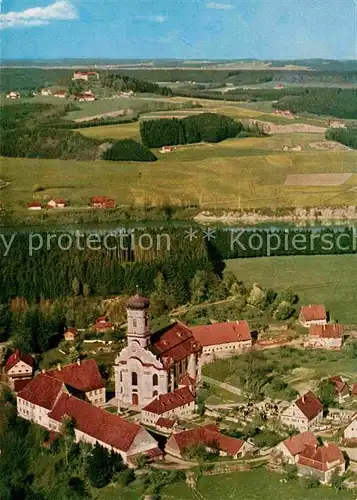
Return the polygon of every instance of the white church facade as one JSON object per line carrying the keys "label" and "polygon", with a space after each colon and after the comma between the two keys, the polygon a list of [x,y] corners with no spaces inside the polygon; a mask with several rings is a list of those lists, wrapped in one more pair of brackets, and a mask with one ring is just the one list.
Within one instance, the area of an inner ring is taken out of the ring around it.
{"label": "white church facade", "polygon": [[128,320],[127,335],[128,344],[117,357],[115,363],[115,392],[119,408],[131,406],[142,408],[146,406],[158,396],[172,392],[182,386],[181,382],[187,375],[197,383],[201,380],[200,358],[202,351],[202,347],[187,326],[179,322],[174,323],[154,334],[150,334],[148,311],[150,305],[149,300],[138,293],[129,299],[127,306],[127,316]]}

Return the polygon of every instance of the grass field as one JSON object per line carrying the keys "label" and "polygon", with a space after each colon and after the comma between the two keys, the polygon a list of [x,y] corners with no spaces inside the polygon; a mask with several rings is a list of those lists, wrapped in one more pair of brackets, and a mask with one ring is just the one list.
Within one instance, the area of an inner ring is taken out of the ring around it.
{"label": "grass field", "polygon": [[[198,490],[203,495],[202,500],[212,500],[218,498],[222,500],[275,500],[279,498],[286,500],[330,500],[334,499],[355,500],[356,496],[356,492],[350,491],[345,491],[338,493],[334,489],[322,486],[312,489],[306,489],[299,480],[293,480],[286,483],[280,483],[281,475],[275,473],[269,472],[263,468],[259,468],[248,472],[236,472],[228,474],[212,476],[202,476],[197,483]],[[161,494],[162,500],[190,500],[196,498],[185,483],[177,483],[162,489]]]}
{"label": "grass field", "polygon": [[[70,161],[16,158],[5,158],[1,160],[1,179],[12,183],[1,191],[1,198],[4,204],[16,209],[23,207],[34,198],[44,200],[55,196],[63,197],[75,205],[87,205],[89,197],[96,195],[113,196],[120,205],[143,204],[161,205],[164,201],[172,204],[193,203],[204,209],[237,209],[240,201],[241,209],[290,206],[297,207],[351,205],[357,205],[357,154],[351,151],[333,152],[308,150],[296,153],[273,150],[280,147],[278,138],[266,138],[230,139],[219,144],[203,146],[186,146],[166,155],[158,155],[159,160],[155,163],[141,163],[90,161]],[[287,175],[305,173],[355,173],[346,183],[338,186],[307,187],[303,186],[283,186]],[[34,184],[44,186],[44,191],[33,194]],[[134,127],[124,125],[127,134],[134,134]],[[289,140],[293,143],[300,140],[295,133]],[[310,140],[303,135],[300,139],[303,143]]]}
{"label": "grass field", "polygon": [[140,141],[140,137],[139,124],[138,122],[128,123],[123,124],[107,125],[95,127],[91,127],[80,129],[74,129],[78,132],[87,137],[92,137],[98,139],[104,139],[104,140],[108,138],[118,140],[129,138],[130,139],[134,139]]}
{"label": "grass field", "polygon": [[352,324],[357,324],[357,255],[332,255],[330,256],[302,256],[270,257],[246,259],[238,259],[226,261],[227,268],[234,272],[239,278],[248,285],[258,281],[263,287],[275,289],[277,291],[290,287],[299,297],[299,304],[315,304],[324,303],[331,315],[341,323]]}
{"label": "grass field", "polygon": [[[357,368],[355,360],[347,353],[316,350],[308,351],[301,349],[293,349],[279,348],[264,351],[264,356],[267,363],[279,372],[278,376],[300,393],[310,390],[316,390],[318,384],[321,379],[329,376],[340,375],[350,382],[357,383]],[[238,357],[227,360],[219,360],[204,367],[203,371],[204,375],[220,381],[225,382],[234,386],[240,387],[238,374],[242,363],[242,357]]]}

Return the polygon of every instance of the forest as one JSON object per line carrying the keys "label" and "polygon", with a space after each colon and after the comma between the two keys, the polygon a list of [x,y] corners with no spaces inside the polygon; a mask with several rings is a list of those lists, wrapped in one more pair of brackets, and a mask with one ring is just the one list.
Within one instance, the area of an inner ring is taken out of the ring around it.
{"label": "forest", "polygon": [[241,123],[223,115],[212,113],[203,113],[198,115],[190,116],[180,119],[175,118],[167,119],[144,120],[140,122],[140,131],[143,144],[149,147],[160,147],[166,145],[171,145],[197,143],[202,141],[215,143],[231,137],[236,137],[242,129]]}
{"label": "forest", "polygon": [[325,135],[326,139],[339,142],[352,149],[357,149],[357,127],[352,127],[344,129],[336,129],[330,128],[326,131]]}

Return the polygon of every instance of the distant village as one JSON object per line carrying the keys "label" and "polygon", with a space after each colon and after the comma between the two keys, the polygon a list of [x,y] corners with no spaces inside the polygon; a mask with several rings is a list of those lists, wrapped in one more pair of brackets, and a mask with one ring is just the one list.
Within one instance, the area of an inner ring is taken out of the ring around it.
{"label": "distant village", "polygon": [[[334,476],[344,474],[349,460],[357,460],[357,412],[332,408],[327,410],[311,390],[302,393],[292,403],[263,400],[257,403],[251,402],[242,403],[236,410],[248,423],[254,411],[268,419],[278,419],[281,425],[290,430],[288,438],[268,450],[259,449],[250,439],[240,439],[226,435],[220,430],[221,410],[206,409],[207,416],[214,419],[201,425],[194,424],[197,414],[197,394],[203,383],[202,367],[219,359],[228,359],[253,351],[258,347],[251,334],[248,322],[244,320],[190,327],[178,320],[153,334],[150,329],[149,313],[150,301],[138,292],[127,301],[127,327],[125,347],[117,354],[114,367],[115,381],[115,396],[108,402],[105,383],[95,360],[89,358],[65,365],[58,364],[56,368],[38,370],[33,357],[16,349],[6,360],[2,377],[16,394],[18,416],[50,431],[47,446],[59,436],[63,419],[69,417],[74,421],[76,441],[100,445],[119,454],[129,467],[135,468],[138,456],[144,455],[149,462],[168,460],[184,461],[189,447],[201,446],[233,461],[264,456],[273,471],[287,464],[297,466],[298,475],[315,478],[323,484],[329,483]],[[324,305],[308,305],[301,308],[298,322],[307,332],[302,349],[341,350],[345,337],[344,325],[330,323]],[[334,385],[336,401],[342,402],[350,398],[357,398],[357,382],[349,385],[339,373],[327,379]],[[113,331],[115,327],[108,316],[100,316],[91,327],[98,336]],[[79,337],[79,329],[69,326],[64,333],[64,341],[75,344]],[[270,349],[281,345],[273,341],[258,346]],[[323,431],[332,430],[335,437],[324,440]],[[155,433],[164,437],[164,442],[155,438]],[[117,409],[114,413],[107,410],[109,406]]]}

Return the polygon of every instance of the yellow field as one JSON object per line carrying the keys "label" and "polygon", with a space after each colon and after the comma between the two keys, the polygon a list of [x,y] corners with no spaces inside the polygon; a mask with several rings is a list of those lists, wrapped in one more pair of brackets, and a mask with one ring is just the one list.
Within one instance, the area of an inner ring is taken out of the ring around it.
{"label": "yellow field", "polygon": [[[76,206],[87,205],[90,197],[94,195],[112,196],[122,205],[149,203],[159,205],[168,202],[173,204],[192,203],[198,204],[202,209],[218,208],[226,209],[295,206],[299,207],[316,206],[357,205],[357,153],[352,151],[335,152],[310,150],[294,153],[281,151],[281,141],[286,142],[288,137],[275,136],[271,138],[232,139],[213,145],[201,145],[185,146],[165,155],[157,154],[159,160],[154,163],[135,163],[96,161],[92,162],[6,158],[1,160],[1,178],[12,183],[1,191],[1,198],[4,204],[18,209],[34,198],[44,200],[55,196],[64,197]],[[351,178],[344,184],[337,186],[305,187],[283,186],[287,175],[305,173],[352,173]],[[305,144],[312,138],[309,134],[294,134],[289,140]],[[33,194],[34,183],[45,187],[44,191]],[[127,124],[127,130],[133,133],[134,124]],[[93,127],[90,132],[102,127]]]}
{"label": "yellow field", "polygon": [[80,129],[75,129],[76,132],[80,132],[83,136],[99,139],[112,139],[119,140],[128,138],[131,139],[140,140],[139,122],[132,122],[134,123],[129,123],[112,125],[108,125],[95,127],[91,127]]}

